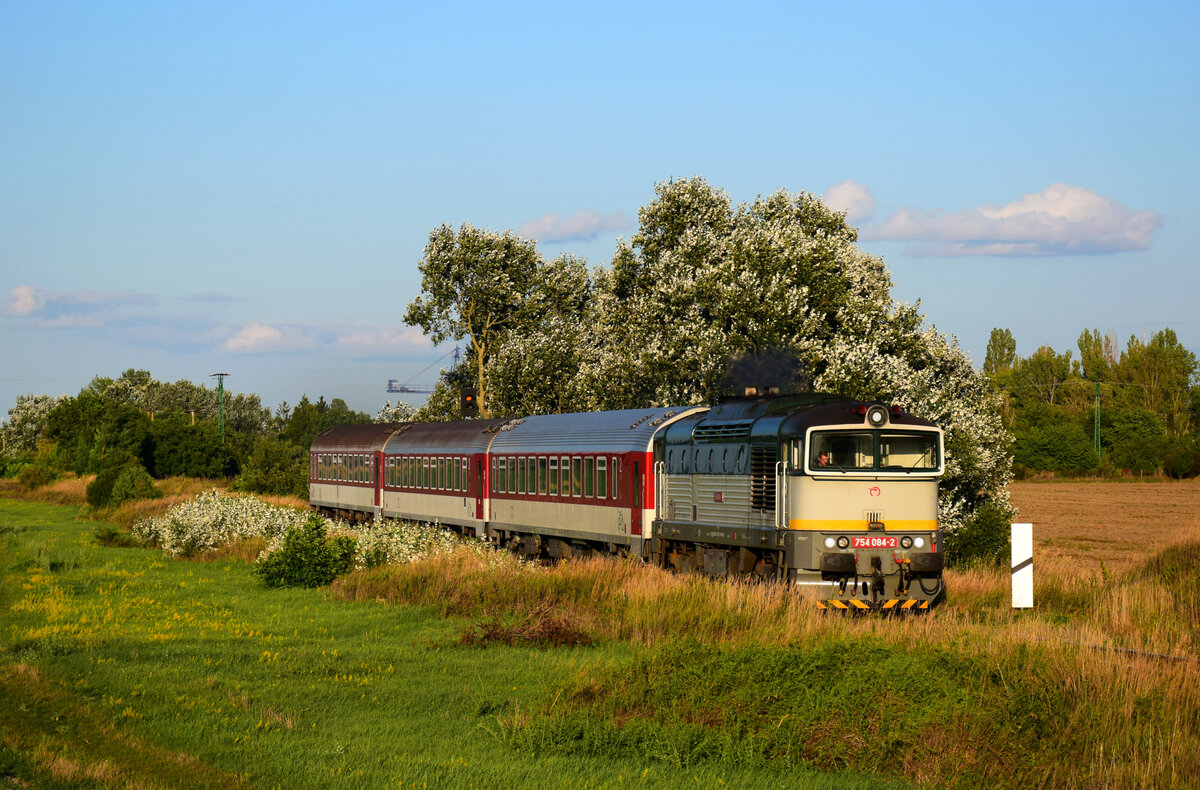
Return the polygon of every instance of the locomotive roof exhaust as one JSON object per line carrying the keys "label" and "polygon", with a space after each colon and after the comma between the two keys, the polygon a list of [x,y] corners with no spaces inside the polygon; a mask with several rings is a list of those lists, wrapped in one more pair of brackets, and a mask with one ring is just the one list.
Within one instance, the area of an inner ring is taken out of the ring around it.
{"label": "locomotive roof exhaust", "polygon": [[722,390],[721,400],[732,398],[757,398],[812,393],[811,382],[796,354],[787,349],[773,347],[757,351],[748,351],[731,360]]}

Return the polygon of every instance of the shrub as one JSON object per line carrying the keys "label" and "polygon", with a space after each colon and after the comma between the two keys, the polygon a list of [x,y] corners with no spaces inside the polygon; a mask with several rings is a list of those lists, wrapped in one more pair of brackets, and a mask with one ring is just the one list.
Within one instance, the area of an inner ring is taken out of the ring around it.
{"label": "shrub", "polygon": [[1200,453],[1186,446],[1177,446],[1168,452],[1163,463],[1164,470],[1171,478],[1180,479],[1197,476],[1200,472]]}
{"label": "shrub", "polygon": [[255,563],[254,572],[261,582],[267,587],[315,587],[327,585],[339,575],[346,573],[353,567],[356,543],[352,537],[340,536],[327,540],[325,526],[321,519],[315,515],[309,517],[302,526],[288,528],[281,547],[262,557]]}
{"label": "shrub", "polygon": [[126,466],[122,468],[113,486],[109,502],[110,506],[115,507],[126,502],[140,500],[161,498],[164,494],[155,485],[149,474],[140,464]]}
{"label": "shrub", "polygon": [[160,498],[164,495],[154,484],[148,472],[136,460],[118,466],[114,466],[104,470],[87,486],[86,495],[88,503],[94,507],[115,507],[126,502],[139,500]]}
{"label": "shrub", "polygon": [[279,437],[264,436],[258,438],[237,479],[234,486],[238,491],[275,495],[308,497],[308,458],[304,448]]}
{"label": "shrub", "polygon": [[947,565],[959,567],[975,564],[1002,565],[1010,551],[1011,520],[1014,514],[1011,509],[995,502],[986,502],[963,525],[953,532],[947,532],[944,537]]}
{"label": "shrub", "polygon": [[290,527],[302,525],[308,517],[307,513],[290,508],[275,507],[251,496],[229,496],[213,489],[173,507],[165,514],[140,521],[133,526],[133,533],[146,544],[159,546],[173,556],[188,556],[249,538],[264,538],[270,541],[279,541]]}
{"label": "shrub", "polygon": [[93,536],[98,545],[107,547],[124,548],[136,547],[140,544],[133,535],[111,524],[101,522],[93,531]]}
{"label": "shrub", "polygon": [[23,466],[18,474],[18,480],[25,488],[32,490],[50,484],[57,479],[58,471],[50,465],[43,463],[33,463]]}

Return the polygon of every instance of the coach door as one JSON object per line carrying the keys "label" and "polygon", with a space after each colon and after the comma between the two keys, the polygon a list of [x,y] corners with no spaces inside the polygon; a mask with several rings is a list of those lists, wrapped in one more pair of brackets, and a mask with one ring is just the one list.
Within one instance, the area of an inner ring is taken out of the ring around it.
{"label": "coach door", "polygon": [[632,461],[631,493],[632,506],[630,535],[641,535],[643,531],[643,520],[642,505],[645,494],[642,472],[642,461],[636,459]]}
{"label": "coach door", "polygon": [[476,491],[475,496],[476,500],[475,517],[478,520],[484,520],[484,509],[483,505],[484,501],[485,482],[485,468],[482,456],[476,456],[475,460],[476,466]]}

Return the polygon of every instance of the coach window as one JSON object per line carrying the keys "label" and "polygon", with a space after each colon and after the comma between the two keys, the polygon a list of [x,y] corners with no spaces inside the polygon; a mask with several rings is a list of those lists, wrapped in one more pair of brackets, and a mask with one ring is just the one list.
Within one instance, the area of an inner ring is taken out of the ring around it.
{"label": "coach window", "polygon": [[602,499],[607,498],[608,468],[607,458],[601,457],[595,460],[597,464],[596,477],[596,494],[597,498]]}
{"label": "coach window", "polygon": [[507,493],[515,493],[516,489],[516,458],[510,456],[508,459],[508,476]]}
{"label": "coach window", "polygon": [[518,466],[517,469],[518,473],[517,480],[517,493],[522,494],[526,493],[526,457],[521,457],[517,459]]}
{"label": "coach window", "polygon": [[548,490],[547,479],[547,457],[537,457],[537,493],[540,495],[546,495]]}
{"label": "coach window", "polygon": [[595,491],[595,458],[588,457],[584,459],[584,496],[590,498],[594,497]]}
{"label": "coach window", "polygon": [[564,456],[560,458],[560,487],[559,492],[561,497],[569,497],[571,494],[571,472],[570,457]]}
{"label": "coach window", "polygon": [[504,493],[507,489],[507,462],[505,458],[501,457],[497,461],[496,487],[495,488],[497,493]]}
{"label": "coach window", "polygon": [[619,458],[617,457],[612,457],[611,468],[612,472],[611,477],[611,495],[613,499],[618,499],[618,485],[620,465]]}
{"label": "coach window", "polygon": [[557,496],[559,479],[558,468],[558,457],[550,457],[548,461],[549,476],[548,479],[548,494],[551,496]]}
{"label": "coach window", "polygon": [[572,459],[572,496],[579,497],[583,494],[583,461],[581,457],[576,457]]}

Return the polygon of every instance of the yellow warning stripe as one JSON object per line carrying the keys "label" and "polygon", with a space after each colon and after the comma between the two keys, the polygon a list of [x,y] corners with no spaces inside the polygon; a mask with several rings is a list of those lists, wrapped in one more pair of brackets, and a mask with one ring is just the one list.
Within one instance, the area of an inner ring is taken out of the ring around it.
{"label": "yellow warning stripe", "polygon": [[[818,531],[864,531],[867,527],[867,519],[791,519],[788,526],[793,530]],[[884,518],[885,532],[898,531],[932,531],[938,529],[938,523],[936,519],[913,519],[905,520]]]}
{"label": "yellow warning stripe", "polygon": [[[842,600],[836,599],[831,599],[827,601],[818,600],[814,601],[819,608],[824,609],[833,608],[847,610],[853,608],[867,610],[873,608],[869,603],[856,599]],[[927,600],[921,601],[914,599],[891,599],[879,605],[881,610],[897,608],[905,610],[914,608],[923,609],[928,609],[931,602]]]}

